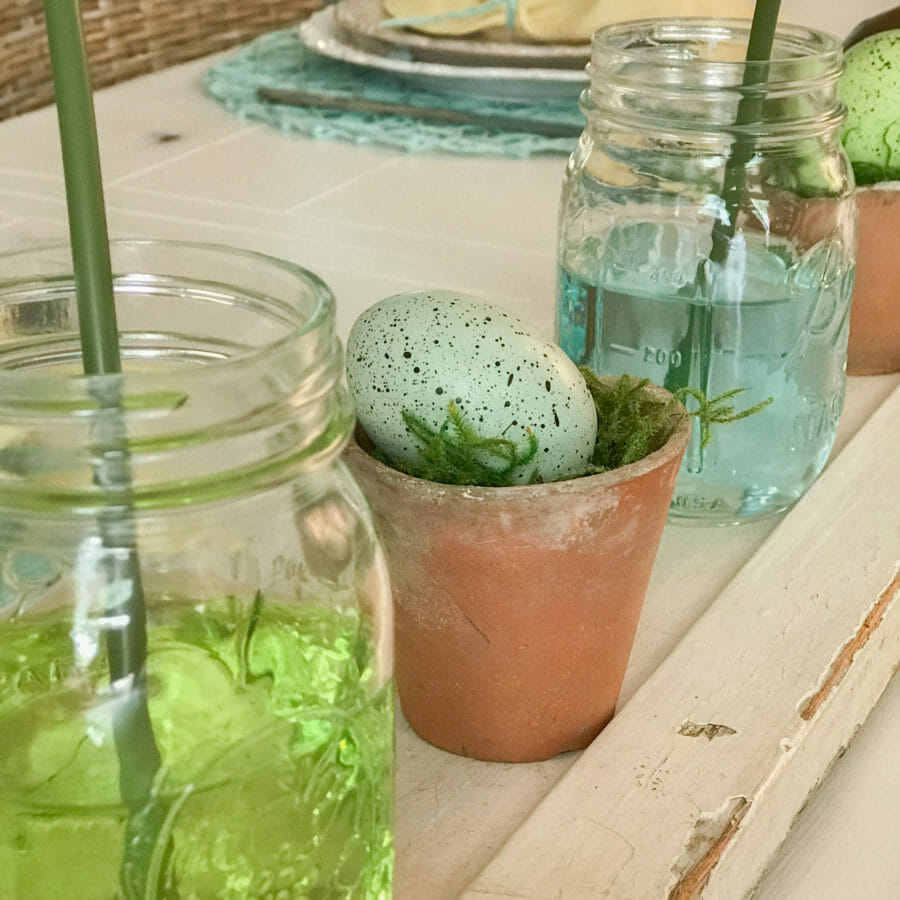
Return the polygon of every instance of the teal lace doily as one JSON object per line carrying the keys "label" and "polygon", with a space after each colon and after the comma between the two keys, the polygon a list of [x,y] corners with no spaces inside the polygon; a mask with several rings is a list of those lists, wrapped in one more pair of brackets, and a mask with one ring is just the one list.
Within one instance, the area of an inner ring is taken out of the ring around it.
{"label": "teal lace doily", "polygon": [[487,115],[500,115],[581,125],[584,119],[575,100],[543,101],[536,103],[493,101],[421,90],[390,74],[326,58],[305,48],[295,28],[267,33],[239,49],[236,55],[215,65],[206,73],[205,86],[209,94],[238,117],[265,122],[282,130],[299,132],[314,138],[347,140],[362,144],[383,144],[414,152],[438,150],[461,154],[491,154],[522,158],[541,153],[571,153],[576,139],[548,137],[522,132],[493,132],[474,125],[441,124],[404,117],[296,107],[262,102],[255,93],[262,86],[287,90],[298,89],[405,104],[456,109]]}

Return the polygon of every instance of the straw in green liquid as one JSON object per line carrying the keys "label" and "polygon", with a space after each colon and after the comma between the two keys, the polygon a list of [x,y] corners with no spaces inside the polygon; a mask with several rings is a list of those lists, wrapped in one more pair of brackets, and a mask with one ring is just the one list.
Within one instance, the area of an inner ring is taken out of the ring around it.
{"label": "straw in green liquid", "polygon": [[[120,765],[120,791],[129,814],[120,879],[125,898],[176,897],[174,886],[155,885],[150,871],[161,867],[151,864],[166,815],[165,806],[153,796],[153,784],[161,762],[148,711],[146,689],[146,615],[131,510],[131,479],[124,422],[121,414],[119,378],[121,364],[97,134],[79,0],[44,0],[44,4],[60,132],[84,374],[98,377],[90,387],[99,404],[96,433],[98,461],[94,472],[95,482],[108,492],[109,503],[99,517],[107,584],[128,584],[124,599],[106,612],[128,623],[122,630],[109,630],[106,641],[111,683],[126,685],[126,700],[115,705],[113,732]],[[164,864],[172,852],[170,843],[165,852]]]}

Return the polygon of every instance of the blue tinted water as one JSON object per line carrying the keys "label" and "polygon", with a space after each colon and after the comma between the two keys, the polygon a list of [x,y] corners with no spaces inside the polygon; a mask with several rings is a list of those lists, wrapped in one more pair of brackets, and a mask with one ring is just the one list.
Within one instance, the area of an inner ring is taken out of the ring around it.
{"label": "blue tinted water", "polygon": [[629,374],[648,378],[672,390],[686,386],[702,389],[710,398],[737,387],[745,389],[733,402],[741,410],[772,396],[773,402],[759,413],[733,424],[713,426],[712,444],[701,449],[697,424],[677,484],[671,510],[673,516],[725,522],[780,511],[799,499],[822,469],[832,447],[845,393],[844,368],[852,271],[842,264],[843,255],[831,244],[820,245],[796,259],[787,245],[742,244],[733,249],[727,268],[701,288],[696,285],[706,232],[673,224],[628,223],[615,227],[603,242],[585,242],[564,252],[558,280],[557,337],[566,354],[600,374]]}

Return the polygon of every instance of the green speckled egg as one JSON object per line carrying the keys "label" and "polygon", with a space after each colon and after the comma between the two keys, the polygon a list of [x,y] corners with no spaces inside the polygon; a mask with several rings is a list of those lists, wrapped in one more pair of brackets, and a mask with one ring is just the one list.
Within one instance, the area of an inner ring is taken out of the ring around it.
{"label": "green speckled egg", "polygon": [[840,89],[841,98],[848,108],[848,116],[841,133],[842,142],[852,163],[857,182],[863,184],[900,179],[900,29],[894,29],[869,36],[852,47],[845,54],[846,69],[841,78]]}
{"label": "green speckled egg", "polygon": [[530,430],[538,439],[537,458],[514,473],[513,482],[526,484],[535,472],[544,481],[559,481],[582,473],[592,457],[598,423],[595,404],[579,370],[558,346],[541,338],[511,313],[475,298],[446,291],[421,291],[389,297],[366,310],[353,325],[347,343],[347,380],[357,406],[358,421],[377,447],[397,462],[416,463],[420,444],[406,426],[402,414],[405,409],[424,420],[436,431],[446,421],[451,400],[481,437],[490,438],[502,435],[522,447]]}

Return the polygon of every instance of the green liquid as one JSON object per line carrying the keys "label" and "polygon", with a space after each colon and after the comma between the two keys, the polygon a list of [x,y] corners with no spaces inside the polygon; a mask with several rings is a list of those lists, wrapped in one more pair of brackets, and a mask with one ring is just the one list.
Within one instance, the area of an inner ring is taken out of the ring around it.
{"label": "green liquid", "polygon": [[[310,606],[290,608],[225,599],[198,605],[160,605],[149,622],[148,705],[162,760],[155,791],[167,817],[150,859],[159,868],[146,897],[169,896],[154,886],[173,880],[179,898],[390,898],[392,873],[393,717],[391,684],[375,688],[370,645],[357,614]],[[15,900],[105,900],[121,896],[120,875],[128,815],[119,794],[119,762],[113,740],[110,687],[101,640],[93,643],[89,629],[74,639],[70,612],[22,622],[0,623],[0,897]]]}

